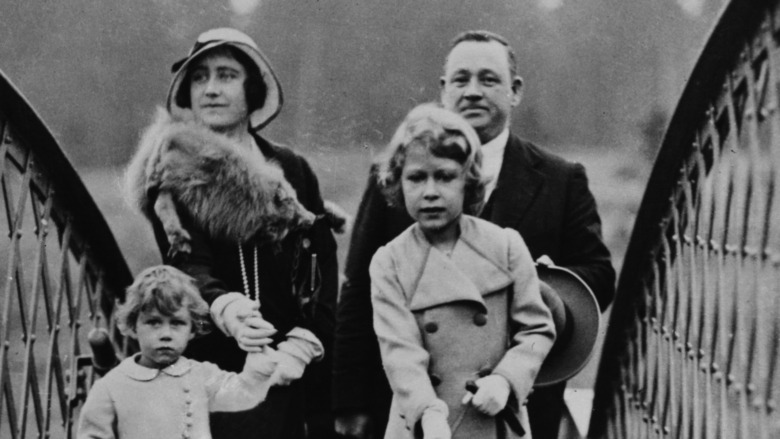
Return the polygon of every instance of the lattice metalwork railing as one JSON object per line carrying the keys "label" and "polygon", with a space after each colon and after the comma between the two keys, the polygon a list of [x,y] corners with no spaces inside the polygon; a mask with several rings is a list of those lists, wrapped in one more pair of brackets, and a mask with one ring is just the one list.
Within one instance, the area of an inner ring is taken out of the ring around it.
{"label": "lattice metalwork railing", "polygon": [[777,0],[733,0],[725,9],[693,73],[669,127],[645,194],[621,275],[598,378],[590,436],[616,438],[780,438],[780,415],[776,412],[780,391],[780,184],[780,9]]}
{"label": "lattice metalwork railing", "polygon": [[114,303],[130,280],[130,273],[103,218],[74,170],[44,124],[4,75],[0,72],[0,186],[2,190],[3,212],[0,216],[0,231],[7,239],[0,249],[0,340],[3,344],[0,354],[0,438],[70,437],[80,404],[92,379],[90,351],[85,337],[92,326],[108,328],[118,349],[124,347],[111,319]]}

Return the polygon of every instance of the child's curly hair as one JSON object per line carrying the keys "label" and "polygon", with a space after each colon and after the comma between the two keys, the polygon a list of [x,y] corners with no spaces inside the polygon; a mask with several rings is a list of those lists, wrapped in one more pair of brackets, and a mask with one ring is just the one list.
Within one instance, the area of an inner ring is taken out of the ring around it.
{"label": "child's curly hair", "polygon": [[188,308],[193,324],[193,333],[197,335],[209,332],[210,328],[210,317],[208,305],[202,298],[193,278],[173,267],[165,265],[160,265],[146,268],[137,276],[132,285],[127,288],[125,302],[117,307],[117,325],[122,333],[127,335],[134,330],[140,313],[155,310],[165,316],[172,316],[183,307]]}
{"label": "child's curly hair", "polygon": [[385,197],[390,205],[403,207],[405,203],[401,183],[401,176],[408,150],[412,147],[421,147],[436,157],[451,159],[462,165],[465,171],[465,187],[463,212],[470,215],[478,215],[484,204],[485,186],[487,181],[482,175],[481,165],[482,157],[480,150],[481,144],[477,134],[468,122],[457,114],[432,103],[426,103],[413,108],[398,128],[377,164],[379,185]]}

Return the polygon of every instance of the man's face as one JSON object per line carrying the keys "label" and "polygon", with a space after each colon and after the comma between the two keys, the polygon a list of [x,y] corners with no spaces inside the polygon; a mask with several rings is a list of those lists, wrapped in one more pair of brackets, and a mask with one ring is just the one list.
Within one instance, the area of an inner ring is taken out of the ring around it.
{"label": "man's face", "polygon": [[519,76],[511,77],[507,48],[497,41],[482,42],[464,41],[455,46],[449,54],[445,68],[445,73],[441,80],[441,100],[444,107],[460,114],[474,127],[483,143],[487,142],[499,135],[508,124],[512,108],[520,103],[522,80]]}
{"label": "man's face", "polygon": [[192,71],[190,83],[190,89],[191,107],[197,121],[216,131],[223,132],[241,128],[248,122],[248,108],[244,85],[248,75],[243,65],[230,56],[222,54],[207,55],[191,66]]}

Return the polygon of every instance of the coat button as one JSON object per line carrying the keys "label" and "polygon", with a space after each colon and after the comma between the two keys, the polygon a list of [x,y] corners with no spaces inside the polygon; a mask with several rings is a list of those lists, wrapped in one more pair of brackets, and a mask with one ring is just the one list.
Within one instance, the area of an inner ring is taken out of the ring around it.
{"label": "coat button", "polygon": [[478,326],[484,326],[487,322],[487,318],[486,314],[482,313],[478,313],[474,315],[473,320],[474,324]]}
{"label": "coat button", "polygon": [[424,325],[425,332],[430,333],[434,333],[438,331],[438,324],[435,322],[429,322]]}
{"label": "coat button", "polygon": [[432,386],[434,386],[435,387],[440,385],[442,380],[441,379],[440,377],[434,374],[432,374],[429,376]]}

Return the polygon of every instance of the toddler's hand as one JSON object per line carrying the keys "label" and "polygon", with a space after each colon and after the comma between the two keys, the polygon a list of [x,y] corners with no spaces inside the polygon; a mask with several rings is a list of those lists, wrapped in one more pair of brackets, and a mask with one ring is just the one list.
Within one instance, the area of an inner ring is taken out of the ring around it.
{"label": "toddler's hand", "polygon": [[267,347],[261,352],[251,352],[247,354],[243,371],[244,381],[242,385],[245,391],[250,393],[260,401],[264,401],[270,388],[275,384],[273,378],[277,365],[274,348]]}
{"label": "toddler's hand", "polygon": [[451,439],[451,431],[445,414],[437,410],[429,410],[425,410],[421,418],[421,425],[424,439]]}
{"label": "toddler's hand", "polygon": [[464,405],[469,403],[482,413],[490,416],[494,416],[500,412],[506,405],[511,389],[508,381],[503,376],[497,375],[491,375],[475,380],[478,390],[473,394],[469,392],[464,397],[462,401]]}
{"label": "toddler's hand", "polygon": [[276,351],[269,347],[267,347],[261,352],[252,352],[248,353],[245,364],[245,368],[250,370],[257,375],[259,375],[267,379],[271,378],[275,372],[277,367]]}
{"label": "toddler's hand", "polygon": [[275,371],[271,380],[273,383],[284,386],[289,385],[291,382],[301,378],[305,369],[306,363],[300,359],[285,352],[281,351],[274,351],[274,356],[277,363]]}

